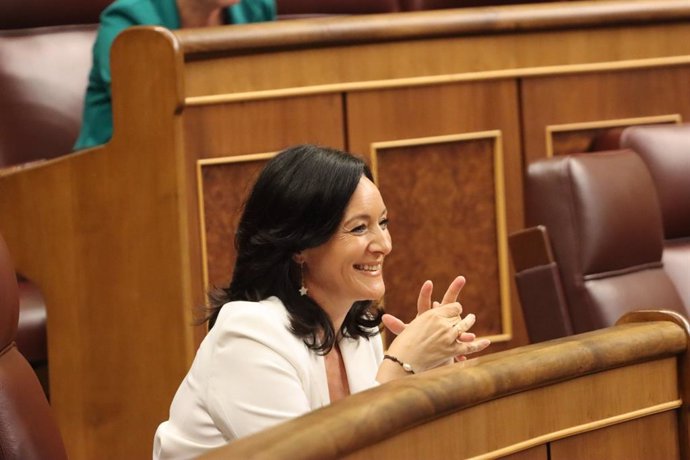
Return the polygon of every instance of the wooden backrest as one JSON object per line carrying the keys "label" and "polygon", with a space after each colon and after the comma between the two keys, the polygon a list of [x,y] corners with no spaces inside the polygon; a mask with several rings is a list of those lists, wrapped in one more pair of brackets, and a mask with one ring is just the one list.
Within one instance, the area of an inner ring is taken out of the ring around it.
{"label": "wooden backrest", "polygon": [[688,362],[686,358],[688,323],[677,315],[649,311],[624,317],[617,326],[595,332],[515,349],[399,380],[353,396],[284,424],[238,441],[207,455],[202,459],[371,459],[522,458],[555,460],[587,457],[593,453],[602,458],[687,458],[689,451],[686,409]]}

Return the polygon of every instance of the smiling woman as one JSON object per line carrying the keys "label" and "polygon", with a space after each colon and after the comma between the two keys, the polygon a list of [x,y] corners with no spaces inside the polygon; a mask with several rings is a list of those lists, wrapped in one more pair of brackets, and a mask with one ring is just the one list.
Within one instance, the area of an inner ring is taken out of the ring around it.
{"label": "smiling woman", "polygon": [[[342,151],[309,145],[287,149],[268,162],[249,195],[236,234],[237,257],[230,286],[215,294],[209,321],[210,329],[172,403],[169,420],[159,425],[154,442],[154,458],[193,457],[229,442],[382,383],[448,363],[485,348],[490,343],[467,332],[474,322],[474,315],[460,316],[462,309],[456,299],[465,282],[460,276],[450,285],[441,302],[432,302],[432,282],[424,282],[418,300],[418,315],[409,325],[381,311],[377,304],[385,292],[383,276],[384,259],[392,249],[385,204],[366,164],[358,157]],[[398,336],[384,355],[379,329],[381,321]]]}

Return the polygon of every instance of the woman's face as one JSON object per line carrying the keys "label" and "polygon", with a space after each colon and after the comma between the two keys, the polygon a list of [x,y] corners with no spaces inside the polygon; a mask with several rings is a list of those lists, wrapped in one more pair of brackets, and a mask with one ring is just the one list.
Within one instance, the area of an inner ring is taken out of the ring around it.
{"label": "woman's face", "polygon": [[349,202],[342,221],[335,233],[327,242],[320,246],[302,251],[304,285],[308,288],[308,294],[324,308],[329,310],[334,308],[348,310],[355,301],[364,300],[378,300],[383,296],[385,289],[382,273],[384,257],[390,253],[392,246],[391,239],[387,227],[387,211],[378,188],[367,178],[363,176]]}

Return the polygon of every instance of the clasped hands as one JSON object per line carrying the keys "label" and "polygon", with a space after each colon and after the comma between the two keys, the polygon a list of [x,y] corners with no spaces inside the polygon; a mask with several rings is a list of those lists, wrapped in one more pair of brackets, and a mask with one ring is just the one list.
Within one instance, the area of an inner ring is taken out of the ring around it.
{"label": "clasped hands", "polygon": [[382,320],[385,327],[398,336],[391,344],[388,352],[402,360],[411,364],[416,371],[422,371],[457,361],[465,360],[467,355],[483,350],[491,343],[488,339],[477,339],[475,334],[468,332],[476,320],[475,315],[469,314],[462,319],[462,305],[456,300],[466,281],[464,277],[458,275],[449,286],[441,302],[432,301],[433,285],[431,281],[426,281],[420,290],[417,305],[417,316],[408,324],[391,314],[384,314]]}

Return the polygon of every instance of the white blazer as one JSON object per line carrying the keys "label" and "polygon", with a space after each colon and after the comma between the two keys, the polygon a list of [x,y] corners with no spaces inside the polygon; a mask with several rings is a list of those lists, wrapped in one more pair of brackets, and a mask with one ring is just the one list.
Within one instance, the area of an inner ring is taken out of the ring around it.
{"label": "white blazer", "polygon": [[[326,405],[330,402],[324,359],[308,348],[301,339],[290,333],[288,314],[282,302],[275,296],[260,302],[235,301],[223,306],[214,326],[201,343],[191,368],[181,384],[172,402],[169,419],[158,427],[154,440],[153,459],[193,458],[227,443]],[[339,344],[352,394],[378,385],[375,377],[383,357],[382,339],[378,335],[369,339],[342,339]]]}

